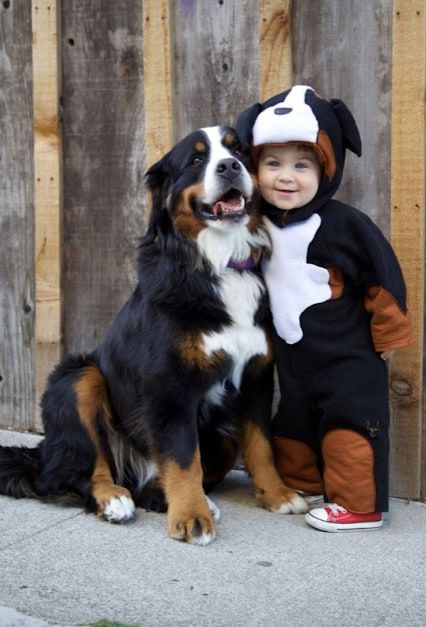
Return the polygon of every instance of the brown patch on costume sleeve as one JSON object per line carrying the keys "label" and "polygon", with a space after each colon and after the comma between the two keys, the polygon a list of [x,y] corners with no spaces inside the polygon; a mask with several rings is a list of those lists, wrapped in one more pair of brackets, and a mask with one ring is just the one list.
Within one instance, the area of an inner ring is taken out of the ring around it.
{"label": "brown patch on costume sleeve", "polygon": [[196,544],[207,544],[215,535],[215,527],[202,486],[202,471],[198,447],[195,452],[189,468],[182,468],[177,462],[170,458],[163,460],[160,464],[161,479],[168,505],[168,525],[169,533],[172,538]]}
{"label": "brown patch on costume sleeve", "polygon": [[272,441],[273,448],[276,467],[281,478],[289,487],[311,495],[318,495],[323,494],[324,489],[322,479],[318,467],[318,462],[316,454],[308,445],[303,442],[280,436],[275,436]]}
{"label": "brown patch on costume sleeve", "polygon": [[337,299],[341,297],[343,292],[344,286],[344,281],[343,274],[340,269],[332,267],[326,269],[329,271],[329,283],[331,290],[332,294],[331,299]]}
{"label": "brown patch on costume sleeve", "polygon": [[259,428],[251,422],[247,422],[244,428],[241,446],[242,453],[245,465],[254,483],[255,495],[257,499],[263,507],[272,511],[280,511],[286,504],[290,504],[294,499],[295,495],[294,491],[285,485],[280,477],[274,464],[273,454],[271,445],[269,441]]}
{"label": "brown patch on costume sleeve", "polygon": [[371,314],[371,332],[376,352],[381,352],[407,346],[411,343],[411,328],[409,312],[404,313],[393,296],[381,286],[374,286],[368,289],[364,302],[366,310]]}
{"label": "brown patch on costume sleeve", "polygon": [[91,479],[91,487],[92,495],[98,505],[98,515],[102,516],[106,507],[112,498],[123,496],[131,498],[129,491],[123,487],[115,485],[112,476],[96,427],[96,420],[99,415],[107,429],[111,429],[111,418],[105,381],[97,366],[93,365],[84,369],[83,374],[74,387],[77,400],[77,409],[81,422],[85,428],[96,450],[96,458],[93,473]]}
{"label": "brown patch on costume sleeve", "polygon": [[369,513],[375,511],[376,490],[374,476],[374,454],[373,449],[367,439],[358,433],[347,429],[335,429],[328,432],[322,440],[322,451],[324,462],[324,481],[326,493],[329,500],[357,513]]}

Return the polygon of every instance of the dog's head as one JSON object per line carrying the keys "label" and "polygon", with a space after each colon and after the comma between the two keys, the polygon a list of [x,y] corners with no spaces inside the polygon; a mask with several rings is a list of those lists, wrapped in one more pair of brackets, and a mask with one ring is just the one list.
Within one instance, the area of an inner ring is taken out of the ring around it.
{"label": "dog's head", "polygon": [[241,148],[233,129],[216,126],[196,130],[183,139],[166,155],[147,171],[147,184],[152,196],[152,213],[150,219],[151,229],[158,230],[169,224],[175,232],[195,240],[203,229],[213,229],[220,232],[249,226],[253,215],[255,189],[253,181],[242,161]]}

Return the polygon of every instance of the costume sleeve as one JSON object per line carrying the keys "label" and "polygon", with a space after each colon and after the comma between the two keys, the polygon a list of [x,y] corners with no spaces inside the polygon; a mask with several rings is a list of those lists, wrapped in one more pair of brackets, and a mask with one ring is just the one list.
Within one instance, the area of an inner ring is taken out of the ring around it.
{"label": "costume sleeve", "polygon": [[342,246],[339,250],[344,251],[342,269],[345,273],[345,264],[359,288],[364,292],[364,304],[371,317],[371,332],[374,345],[377,352],[382,352],[406,346],[411,343],[411,334],[410,315],[408,310],[406,288],[401,268],[392,247],[379,229],[366,214],[354,209],[348,214],[347,231],[343,236],[346,242],[341,239]]}

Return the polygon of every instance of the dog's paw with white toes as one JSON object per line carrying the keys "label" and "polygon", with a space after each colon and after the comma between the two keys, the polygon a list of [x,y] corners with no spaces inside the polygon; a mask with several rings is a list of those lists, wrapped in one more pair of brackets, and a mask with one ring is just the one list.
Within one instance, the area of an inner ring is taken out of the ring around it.
{"label": "dog's paw with white toes", "polygon": [[207,496],[206,495],[207,504],[210,512],[214,520],[217,522],[220,520],[220,510],[216,504]]}
{"label": "dog's paw with white toes", "polygon": [[135,515],[135,506],[133,500],[126,496],[118,496],[110,499],[103,512],[103,516],[108,522],[115,523],[122,523],[133,519]]}
{"label": "dog's paw with white toes", "polygon": [[274,513],[285,514],[301,514],[306,513],[309,509],[309,505],[303,497],[298,494],[294,494],[294,496],[288,501],[282,504],[278,507],[273,509]]}

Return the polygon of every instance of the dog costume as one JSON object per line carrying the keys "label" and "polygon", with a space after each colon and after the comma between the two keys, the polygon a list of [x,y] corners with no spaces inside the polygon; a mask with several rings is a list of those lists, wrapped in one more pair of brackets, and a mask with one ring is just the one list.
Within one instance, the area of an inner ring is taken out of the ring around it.
{"label": "dog costume", "polygon": [[237,133],[244,148],[251,148],[254,161],[262,146],[292,142],[307,144],[314,149],[322,168],[322,176],[317,195],[305,206],[285,212],[262,200],[262,209],[273,246],[272,258],[263,262],[264,277],[268,287],[274,324],[274,345],[281,396],[279,407],[273,421],[274,451],[279,472],[289,486],[310,494],[324,493],[326,500],[337,503],[354,512],[388,511],[388,439],[389,411],[387,366],[380,353],[410,344],[410,328],[405,285],[400,267],[390,244],[366,214],[332,198],[342,179],[346,148],[361,156],[361,140],[354,118],[344,103],[336,99],[325,101],[309,86],[299,85],[243,112],[237,122]]}

